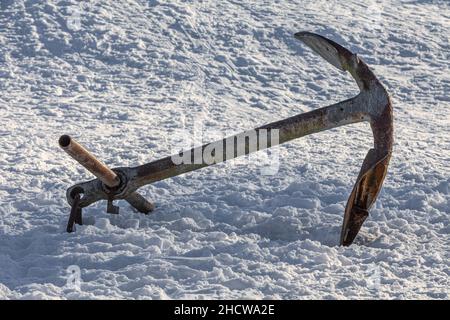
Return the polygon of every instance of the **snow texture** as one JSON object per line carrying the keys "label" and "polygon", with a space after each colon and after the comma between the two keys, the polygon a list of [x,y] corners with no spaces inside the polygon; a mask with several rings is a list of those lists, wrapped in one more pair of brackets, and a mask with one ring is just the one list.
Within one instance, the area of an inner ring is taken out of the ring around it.
{"label": "snow texture", "polygon": [[[445,0],[325,1],[150,1],[0,0],[0,298],[7,299],[192,299],[224,298],[277,299],[413,298],[449,299],[450,253],[449,197],[450,139],[450,2]],[[355,244],[346,248],[337,246],[344,207],[364,157],[373,142],[368,124],[364,123],[323,132],[279,146],[279,170],[267,176],[258,156],[235,160],[140,188],[140,192],[158,205],[154,214],[145,216],[135,212],[123,201],[119,217],[105,214],[106,203],[99,202],[84,211],[86,224],[70,235],[64,231],[69,211],[64,191],[73,184],[93,177],[66,155],[56,144],[60,134],[71,134],[111,167],[139,165],[172,154],[176,138],[204,127],[203,143],[348,98],[359,92],[351,77],[336,70],[293,37],[296,31],[315,31],[336,41],[362,56],[392,93],[395,116],[395,149],[384,187]]]}

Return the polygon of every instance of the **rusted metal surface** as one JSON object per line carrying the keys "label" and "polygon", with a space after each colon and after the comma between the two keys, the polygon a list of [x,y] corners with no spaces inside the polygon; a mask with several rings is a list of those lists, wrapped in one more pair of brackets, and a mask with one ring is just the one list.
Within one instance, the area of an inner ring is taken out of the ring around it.
{"label": "rusted metal surface", "polygon": [[129,196],[125,199],[128,203],[142,213],[147,214],[151,212],[155,209],[155,206],[151,203],[146,200],[146,199],[136,192],[134,192]]}
{"label": "rusted metal surface", "polygon": [[[79,204],[81,208],[100,200],[124,199],[143,210],[153,209],[153,205],[134,193],[138,188],[151,183],[179,175],[283,143],[307,135],[341,126],[364,121],[370,122],[374,138],[374,146],[367,154],[345,209],[340,241],[341,245],[349,245],[353,242],[378,195],[385,177],[392,151],[393,139],[393,115],[392,106],[388,93],[364,61],[355,54],[336,43],[319,35],[302,31],[294,36],[302,41],[331,64],[339,69],[350,73],[360,89],[360,93],[353,98],[325,107],[265,125],[255,129],[258,137],[274,129],[278,130],[279,137],[278,142],[267,136],[268,144],[251,147],[245,138],[241,139],[246,133],[233,136],[186,151],[187,158],[193,160],[197,154],[212,146],[220,146],[221,152],[214,153],[212,161],[207,161],[174,164],[174,155],[136,167],[119,168],[113,169],[120,177],[121,183],[114,189],[105,190],[99,180],[93,180],[75,185],[67,190],[68,203],[72,203],[74,199],[71,195],[74,188],[82,188],[83,196]],[[228,151],[232,146],[233,152]],[[235,150],[242,150],[241,154]]]}
{"label": "rusted metal surface", "polygon": [[[84,147],[68,135],[62,135],[59,139],[59,144],[62,149],[100,180],[94,185],[97,189],[101,188],[107,199],[110,200],[108,207],[108,212],[113,213],[118,213],[118,207],[111,205],[115,195],[122,191],[121,187],[126,186],[127,177],[120,172],[116,172],[112,170],[106,165],[100,161]],[[135,192],[130,192],[124,199],[140,212],[147,214],[154,210],[154,205]],[[67,196],[69,200],[69,204],[74,205],[75,200],[80,208],[84,207],[83,202],[85,202],[85,193],[90,191],[90,188],[79,186],[75,186],[67,191]],[[74,220],[71,224],[80,222]],[[79,198],[83,194],[81,199]]]}
{"label": "rusted metal surface", "polygon": [[391,100],[386,90],[363,60],[335,42],[320,36],[306,32],[300,32],[295,36],[303,41],[326,60],[341,70],[348,71],[356,81],[361,91],[358,96],[360,100],[353,114],[361,113],[367,116],[366,120],[370,122],[374,138],[374,148],[370,149],[364,161],[356,182],[346,206],[340,240],[341,245],[348,246],[353,242],[368,214],[379,193],[386,174],[393,147],[393,112]]}
{"label": "rusted metal surface", "polygon": [[[290,118],[265,125],[255,129],[258,135],[261,129],[266,129],[270,130],[279,129],[279,143],[269,142],[267,147],[271,147],[291,140],[339,126],[364,121],[366,118],[363,112],[355,112],[351,115],[341,110],[353,110],[358,102],[358,97],[324,108],[301,114]],[[138,167],[132,168],[131,171],[136,178],[130,182],[130,187],[138,188],[147,184],[172,177],[208,166],[204,161],[200,164],[182,164],[178,165],[174,164],[172,160],[174,156],[170,156]],[[236,152],[233,157],[227,157],[227,151],[226,144],[227,140],[233,140],[233,150],[237,150],[241,147],[238,143],[237,135],[222,140],[203,145],[203,146],[186,151],[192,160],[198,149],[203,150],[211,144],[221,144],[223,147],[223,154],[217,157],[216,163],[236,158]],[[250,153],[249,146],[245,144],[245,155]],[[264,149],[259,146],[253,152]]]}
{"label": "rusted metal surface", "polygon": [[106,185],[111,188],[116,187],[120,184],[120,180],[117,174],[100,161],[92,154],[86,149],[68,135],[64,135],[59,138],[59,144],[62,149],[85,168],[102,181]]}
{"label": "rusted metal surface", "polygon": [[80,197],[80,193],[77,193],[73,195],[73,201],[71,210],[67,226],[66,231],[70,233],[74,231],[74,225],[77,224],[82,225],[82,210],[79,206]]}

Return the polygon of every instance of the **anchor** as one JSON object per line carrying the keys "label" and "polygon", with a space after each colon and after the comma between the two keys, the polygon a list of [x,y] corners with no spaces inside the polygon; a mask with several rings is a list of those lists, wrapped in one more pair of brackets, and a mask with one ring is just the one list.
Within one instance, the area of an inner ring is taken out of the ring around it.
{"label": "anchor", "polygon": [[[81,209],[101,200],[108,200],[107,213],[118,214],[118,208],[112,204],[114,200],[124,199],[141,213],[148,214],[156,207],[137,192],[139,188],[155,182],[173,177],[280,144],[311,134],[337,127],[366,121],[370,123],[375,145],[367,153],[345,208],[340,240],[340,245],[347,246],[352,244],[366,218],[381,189],[391,157],[393,144],[393,112],[391,100],[387,91],[368,66],[360,57],[337,43],[322,36],[309,32],[298,32],[295,36],[332,65],[342,71],[348,71],[356,82],[360,90],[359,94],[352,98],[335,104],[258,127],[253,130],[259,142],[255,144],[249,139],[250,133],[246,132],[194,148],[179,154],[167,157],[135,167],[123,167],[111,169],[99,160],[69,135],[60,136],[59,144],[69,155],[98,178],[74,185],[67,190],[67,201],[72,208],[67,229],[68,233],[74,231],[74,224],[82,224],[82,216]],[[205,153],[210,155],[199,160],[196,155]],[[177,161],[181,158],[188,161]]]}

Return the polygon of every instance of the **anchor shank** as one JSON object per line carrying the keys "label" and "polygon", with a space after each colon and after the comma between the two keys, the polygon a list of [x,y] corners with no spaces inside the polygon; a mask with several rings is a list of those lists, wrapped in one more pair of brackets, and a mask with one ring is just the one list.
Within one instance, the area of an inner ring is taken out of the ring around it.
{"label": "anchor shank", "polygon": [[[218,163],[229,160],[261,150],[311,134],[343,125],[370,120],[359,103],[360,95],[330,106],[304,113],[259,127],[254,130],[241,133],[230,137],[182,152],[182,154],[174,155],[130,169],[134,172],[130,181],[132,191],[147,184],[173,177]],[[209,161],[203,157],[207,148],[213,148],[215,152]],[[260,139],[263,134],[268,135],[266,144],[261,144]],[[274,139],[271,133],[278,129],[278,139]],[[253,131],[253,137],[258,143],[250,144]],[[184,161],[178,161],[182,157]]]}

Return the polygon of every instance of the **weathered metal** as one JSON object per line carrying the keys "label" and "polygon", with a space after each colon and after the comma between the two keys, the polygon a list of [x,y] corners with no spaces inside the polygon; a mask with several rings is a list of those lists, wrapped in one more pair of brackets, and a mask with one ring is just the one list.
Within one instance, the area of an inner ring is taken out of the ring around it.
{"label": "weathered metal", "polygon": [[120,180],[118,175],[98,159],[86,149],[68,135],[62,135],[59,139],[59,144],[62,149],[74,159],[109,187],[113,188],[118,186],[120,184]]}
{"label": "weathered metal", "polygon": [[74,231],[74,225],[77,224],[82,225],[82,210],[79,206],[79,202],[81,197],[79,192],[73,195],[73,201],[71,210],[67,226],[66,231],[70,233]]}
{"label": "weathered metal", "polygon": [[[349,124],[366,121],[370,123],[374,138],[374,147],[368,152],[346,206],[340,241],[341,245],[350,245],[354,240],[367,216],[370,209],[377,197],[386,174],[392,150],[393,140],[393,121],[391,101],[386,90],[363,60],[340,45],[319,35],[307,32],[301,32],[294,35],[330,63],[339,69],[350,73],[360,88],[360,93],[353,98],[325,107],[265,125],[255,129],[258,140],[261,136],[268,140],[266,144],[249,145],[246,132],[183,152],[185,157],[191,161],[176,163],[172,160],[182,155],[174,155],[139,166],[118,168],[113,170],[119,176],[120,184],[114,189],[106,189],[98,179],[78,184],[68,189],[67,196],[69,204],[74,203],[73,193],[74,187],[83,190],[83,196],[79,203],[80,207],[85,207],[99,200],[109,200],[109,206],[112,200],[125,199],[136,207],[146,206],[142,197],[135,196],[135,191],[142,186],[228,160],[314,133]],[[213,146],[212,158],[207,161],[202,157],[200,162],[195,161],[197,154],[201,154]],[[273,139],[271,132],[278,132],[277,139]]]}
{"label": "weathered metal", "polygon": [[[121,182],[127,178],[111,169],[99,160],[91,153],[74,139],[67,135],[62,135],[59,139],[59,146],[74,159],[99,179],[100,183],[96,185],[102,188],[108,201],[108,213],[118,213],[118,207],[112,205],[113,195],[120,191],[124,184]],[[126,201],[140,212],[147,214],[154,210],[154,205],[148,201],[136,192],[131,192],[122,198],[126,200]],[[76,186],[68,190],[68,197],[71,199],[78,199],[77,202],[80,202],[79,198],[81,194],[84,194],[86,189]],[[73,228],[73,223],[81,224],[81,211],[79,212],[80,220],[72,220],[72,227],[68,226],[68,230]],[[80,208],[85,207],[77,203]],[[73,201],[69,203],[73,206]]]}

